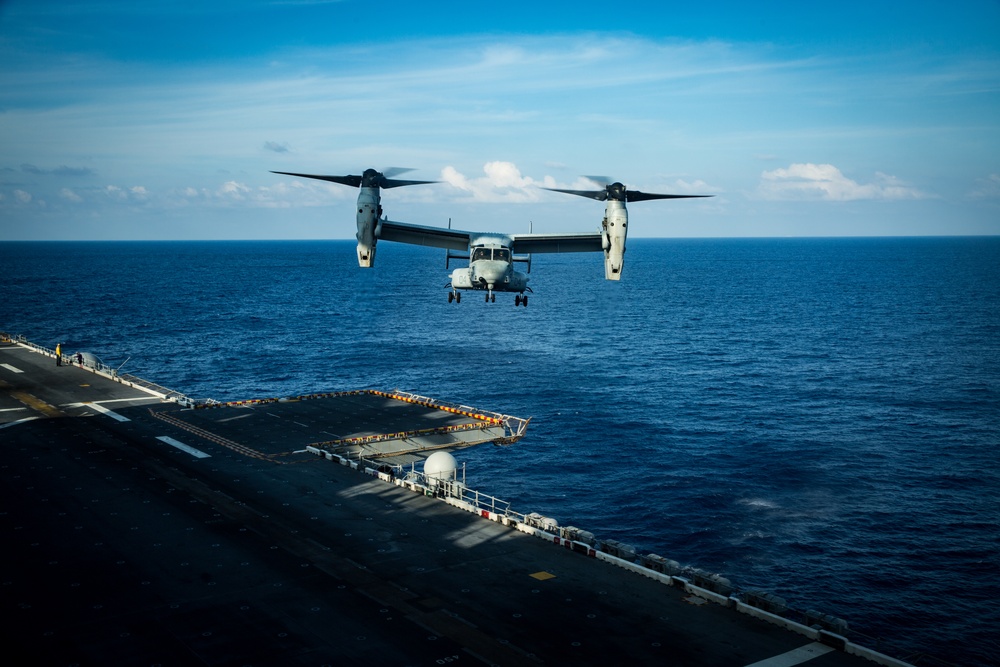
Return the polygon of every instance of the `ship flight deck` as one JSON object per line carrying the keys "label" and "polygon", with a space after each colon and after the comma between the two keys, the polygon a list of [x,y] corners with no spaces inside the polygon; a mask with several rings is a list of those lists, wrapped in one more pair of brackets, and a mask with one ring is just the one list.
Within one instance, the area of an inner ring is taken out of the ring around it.
{"label": "ship flight deck", "polygon": [[759,613],[748,613],[689,586],[668,585],[574,548],[564,548],[481,512],[467,512],[396,478],[388,480],[337,463],[362,453],[372,461],[404,462],[478,442],[508,442],[523,431],[524,421],[395,392],[349,392],[197,408],[75,365],[57,366],[52,356],[16,343],[0,344],[0,533],[2,540],[3,637],[10,654],[28,656],[33,664],[374,665],[490,665],[595,664],[734,665],[831,667],[905,663],[859,647],[830,632],[800,633]]}

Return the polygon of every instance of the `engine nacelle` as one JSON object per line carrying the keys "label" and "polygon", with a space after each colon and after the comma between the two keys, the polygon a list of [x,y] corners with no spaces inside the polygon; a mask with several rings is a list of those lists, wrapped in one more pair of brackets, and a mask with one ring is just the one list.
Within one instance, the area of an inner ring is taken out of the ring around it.
{"label": "engine nacelle", "polygon": [[526,274],[521,272],[513,271],[509,277],[509,281],[506,286],[506,290],[509,291],[523,293],[527,288],[527,284],[530,277]]}
{"label": "engine nacelle", "polygon": [[453,271],[451,275],[451,284],[454,289],[473,289],[473,285],[470,268],[458,268]]}
{"label": "engine nacelle", "polygon": [[380,198],[377,188],[366,188],[362,187],[358,198],[357,229],[357,254],[360,267],[369,268],[373,266],[374,262],[379,225],[381,213]]}
{"label": "engine nacelle", "polygon": [[602,245],[604,249],[606,280],[620,280],[624,259],[626,244],[628,217],[624,202],[609,200],[606,207],[605,217],[603,223],[603,234]]}

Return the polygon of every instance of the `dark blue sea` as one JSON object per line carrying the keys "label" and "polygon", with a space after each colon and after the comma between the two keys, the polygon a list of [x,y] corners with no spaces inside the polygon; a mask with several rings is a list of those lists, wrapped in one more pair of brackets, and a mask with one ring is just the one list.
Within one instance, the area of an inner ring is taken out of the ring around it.
{"label": "dark blue sea", "polygon": [[514,307],[512,294],[488,304],[474,293],[448,304],[443,251],[382,243],[374,270],[359,270],[351,242],[0,242],[0,329],[49,347],[93,352],[105,362],[196,398],[246,399],[358,388],[400,389],[532,419],[527,437],[510,447],[484,446],[459,452],[471,486],[560,521],[728,577],[741,588],[758,588],[784,597],[793,606],[841,616],[885,650],[917,660],[924,651],[956,664],[995,665],[1000,647],[1000,238],[632,240],[622,282],[605,282],[599,255],[536,255],[529,307]]}

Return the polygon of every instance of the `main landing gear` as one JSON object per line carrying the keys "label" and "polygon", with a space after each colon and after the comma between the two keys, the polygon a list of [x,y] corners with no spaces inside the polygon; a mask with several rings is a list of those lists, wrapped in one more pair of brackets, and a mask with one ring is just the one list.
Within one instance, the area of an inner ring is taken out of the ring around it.
{"label": "main landing gear", "polygon": [[[528,294],[517,294],[515,297],[515,307],[520,306],[528,307]],[[461,292],[457,291],[452,291],[448,293],[448,302],[461,303]],[[496,302],[496,293],[491,291],[485,295],[485,303]]]}

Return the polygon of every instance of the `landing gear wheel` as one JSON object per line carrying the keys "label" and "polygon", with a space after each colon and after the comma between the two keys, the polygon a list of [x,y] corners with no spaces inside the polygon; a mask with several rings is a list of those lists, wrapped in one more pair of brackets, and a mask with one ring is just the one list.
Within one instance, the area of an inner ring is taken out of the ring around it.
{"label": "landing gear wheel", "polygon": [[515,307],[520,306],[521,304],[521,297],[520,295],[516,295],[515,298]]}
{"label": "landing gear wheel", "polygon": [[490,296],[488,292],[485,296],[485,302],[488,303],[489,303],[490,299]]}
{"label": "landing gear wheel", "polygon": [[495,298],[496,298],[495,294],[491,294],[490,296],[490,300],[491,302],[495,302]]}
{"label": "landing gear wheel", "polygon": [[455,295],[455,299],[456,303],[460,303],[461,299],[461,292],[456,292]]}
{"label": "landing gear wheel", "polygon": [[448,295],[448,302],[451,303],[454,301],[455,297],[455,293],[453,292],[449,292]]}
{"label": "landing gear wheel", "polygon": [[528,295],[523,295],[522,300],[522,305],[525,307],[527,307],[528,303]]}

